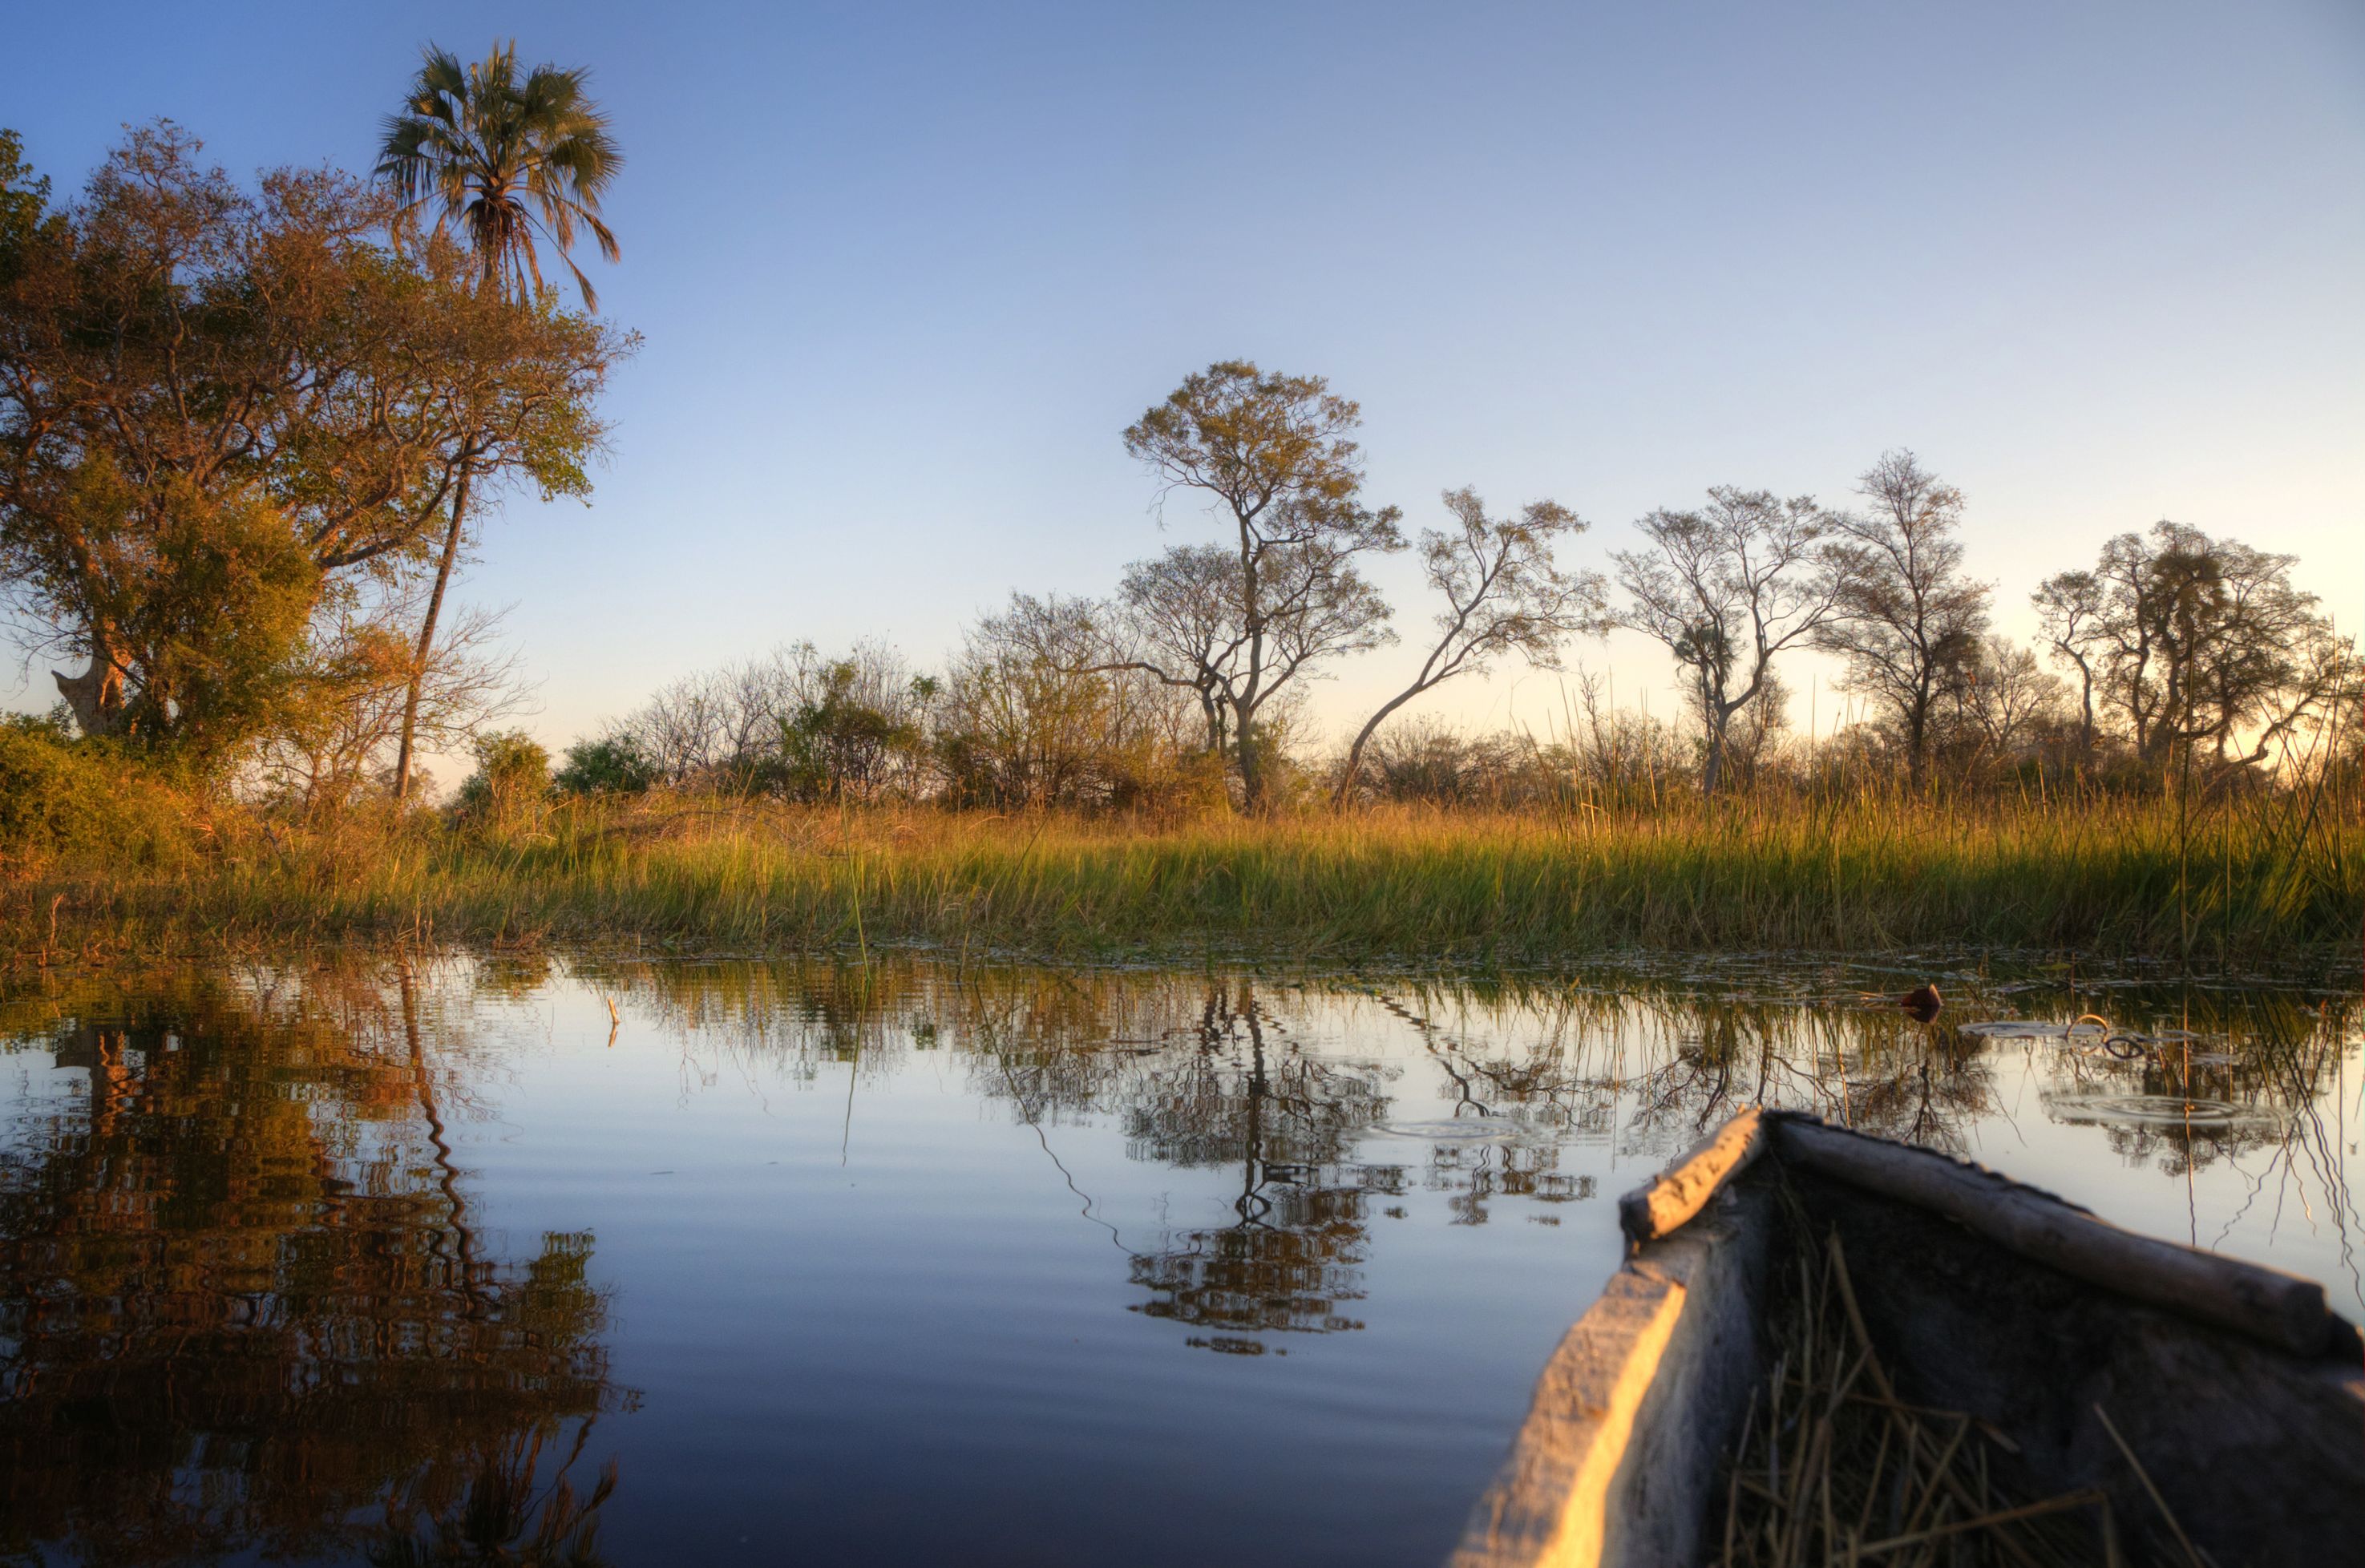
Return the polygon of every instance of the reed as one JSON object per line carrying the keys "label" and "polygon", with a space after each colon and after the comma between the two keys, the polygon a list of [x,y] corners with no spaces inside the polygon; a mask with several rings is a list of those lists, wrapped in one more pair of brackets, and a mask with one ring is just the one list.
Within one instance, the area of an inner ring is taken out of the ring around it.
{"label": "reed", "polygon": [[500,834],[454,827],[432,813],[301,831],[215,822],[205,852],[125,868],[67,856],[0,879],[0,933],[16,959],[62,952],[174,952],[297,941],[618,942],[679,951],[775,952],[930,943],[970,951],[1110,957],[1244,953],[1302,959],[1392,955],[1426,962],[1521,964],[1611,949],[1889,951],[1929,946],[2055,950],[2229,965],[2356,946],[2365,897],[2365,831],[2354,801],[2293,792],[2193,812],[2167,798],[2051,801],[1777,798],[1667,806],[1496,813],[1389,808],[1352,815],[1171,821],[813,808],[691,799],[573,802]]}

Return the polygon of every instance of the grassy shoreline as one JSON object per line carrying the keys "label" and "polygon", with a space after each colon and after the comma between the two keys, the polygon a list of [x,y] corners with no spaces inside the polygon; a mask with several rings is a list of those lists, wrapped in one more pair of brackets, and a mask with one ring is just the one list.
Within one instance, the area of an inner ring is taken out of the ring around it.
{"label": "grassy shoreline", "polygon": [[2351,810],[2232,807],[2197,820],[2170,801],[1952,805],[1893,801],[1693,805],[1662,812],[1496,814],[1393,809],[1353,815],[1171,823],[661,801],[577,805],[507,834],[452,829],[429,819],[297,834],[246,826],[212,834],[207,851],[129,871],[62,860],[0,881],[0,935],[17,963],[39,951],[155,955],[303,942],[638,943],[751,953],[916,944],[1067,958],[1256,949],[1291,959],[1395,956],[1439,963],[1529,963],[1606,949],[1883,951],[1932,946],[2073,951],[2096,957],[2256,962],[2314,947],[2355,952],[2365,902],[2365,825]]}

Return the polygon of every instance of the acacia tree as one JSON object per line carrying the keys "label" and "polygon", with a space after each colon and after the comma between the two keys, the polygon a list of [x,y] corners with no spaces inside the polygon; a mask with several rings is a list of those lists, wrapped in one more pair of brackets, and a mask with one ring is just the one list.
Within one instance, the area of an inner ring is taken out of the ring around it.
{"label": "acacia tree", "polygon": [[1965,503],[1960,492],[1923,468],[1910,450],[1887,453],[1859,480],[1857,493],[1870,504],[1866,511],[1831,514],[1841,589],[1834,617],[1817,633],[1818,644],[1845,660],[1844,689],[1865,696],[1885,713],[1906,754],[1910,778],[1916,786],[1924,781],[1944,696],[1975,671],[1988,623],[1989,586],[1966,577],[1958,532]]}
{"label": "acacia tree", "polygon": [[1831,548],[1832,519],[1810,496],[1779,500],[1771,492],[1711,487],[1707,507],[1693,511],[1653,510],[1636,523],[1652,548],[1614,554],[1617,581],[1627,596],[1612,623],[1644,633],[1665,645],[1686,675],[1687,691],[1706,731],[1701,778],[1703,793],[1713,795],[1721,783],[1733,717],[1766,693],[1776,655],[1812,637],[1834,617],[1845,586],[1844,559]]}
{"label": "acacia tree", "polygon": [[2164,520],[2144,535],[2125,533],[2107,543],[2091,574],[2062,574],[2039,589],[2038,605],[2057,618],[2056,645],[2073,648],[2103,709],[2118,716],[2137,758],[2154,766],[2203,746],[2219,764],[2265,763],[2280,740],[2335,702],[2356,676],[2352,647],[2316,610],[2317,599],[2291,580],[2296,560]]}
{"label": "acacia tree", "polygon": [[[514,43],[494,47],[484,62],[464,67],[454,55],[431,44],[401,111],[387,120],[377,173],[399,195],[407,217],[432,207],[435,235],[461,234],[474,257],[483,291],[521,303],[542,302],[545,293],[539,251],[546,241],[570,271],[588,312],[598,310],[596,289],[570,255],[578,225],[589,231],[608,262],[620,260],[620,247],[600,216],[600,200],[623,162],[604,117],[585,91],[588,73],[544,64],[520,74]],[[463,436],[452,456],[456,476],[436,573],[421,622],[396,769],[395,798],[408,795],[419,697],[450,578],[464,540],[472,488],[487,447],[473,431]]]}
{"label": "acacia tree", "polygon": [[490,432],[479,457],[555,493],[578,492],[600,432],[590,401],[625,341],[586,320],[476,298],[451,246],[391,247],[387,197],[334,171],[277,171],[249,191],[199,161],[200,143],[167,121],[131,132],[64,211],[7,226],[0,258],[0,582],[33,642],[84,656],[88,667],[57,682],[85,734],[126,734],[223,758],[293,699],[306,666],[301,651],[335,583],[412,567],[454,490],[456,453],[469,432]]}
{"label": "acacia tree", "polygon": [[[1243,600],[1239,557],[1222,545],[1184,545],[1126,568],[1114,610],[1103,619],[1114,649],[1095,669],[1144,672],[1168,687],[1191,690],[1200,709],[1207,750],[1221,756],[1247,693],[1251,640],[1239,613]],[[1316,543],[1272,551],[1263,559],[1261,576],[1266,610],[1256,710],[1269,713],[1271,703],[1295,690],[1297,679],[1340,657],[1393,642],[1388,607],[1345,552]],[[1264,756],[1272,754],[1272,727],[1269,718],[1261,742]]]}
{"label": "acacia tree", "polygon": [[2101,582],[2091,571],[2068,571],[2046,579],[2032,597],[2046,646],[2057,661],[2078,671],[2079,700],[2079,756],[2091,759],[2098,738],[2096,708],[2097,664],[2103,644],[2099,624],[2102,617],[2102,591]]}
{"label": "acacia tree", "polygon": [[1435,621],[1440,633],[1410,683],[1374,711],[1351,742],[1333,799],[1334,808],[1344,809],[1357,786],[1365,750],[1381,725],[1403,705],[1460,675],[1484,673],[1498,656],[1516,654],[1539,668],[1560,668],[1559,648],[1572,634],[1598,628],[1606,599],[1598,574],[1564,572],[1553,561],[1555,546],[1587,527],[1573,511],[1549,499],[1529,503],[1517,517],[1490,519],[1474,489],[1464,487],[1441,498],[1458,525],[1454,531],[1423,531],[1421,549],[1428,583],[1445,601]]}
{"label": "acacia tree", "polygon": [[[1227,633],[1238,644],[1213,688],[1228,721],[1246,806],[1253,812],[1268,805],[1272,773],[1256,718],[1282,685],[1349,646],[1370,646],[1384,635],[1384,607],[1353,572],[1354,556],[1402,547],[1398,511],[1364,506],[1360,449],[1351,436],[1361,421],[1358,405],[1331,394],[1324,378],[1266,374],[1248,361],[1227,361],[1194,374],[1123,433],[1126,449],[1158,476],[1163,495],[1181,488],[1200,492],[1229,533],[1237,567],[1217,577],[1200,572],[1194,578],[1226,596]],[[1185,676],[1194,686],[1206,669]]]}

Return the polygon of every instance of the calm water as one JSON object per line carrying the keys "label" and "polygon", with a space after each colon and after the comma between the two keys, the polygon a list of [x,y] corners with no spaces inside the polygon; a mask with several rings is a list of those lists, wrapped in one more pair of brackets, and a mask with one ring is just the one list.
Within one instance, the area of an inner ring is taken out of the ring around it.
{"label": "calm water", "polygon": [[[577,1541],[587,1516],[610,1562],[1435,1563],[1499,1458],[1547,1352],[1618,1261],[1613,1200],[1732,1108],[1762,1096],[1972,1156],[2139,1227],[2318,1276],[2359,1316],[2356,1152],[2365,1020],[2352,991],[1889,969],[1735,964],[1463,988],[1421,981],[877,965],[608,965],[462,958],[25,986],[0,1002],[0,1552],[41,1561],[463,1562],[469,1535]],[[1857,999],[1935,975],[1950,1002],[1933,1026]],[[1963,1026],[2091,1014],[2151,1038],[2102,1049],[2100,1034]]]}

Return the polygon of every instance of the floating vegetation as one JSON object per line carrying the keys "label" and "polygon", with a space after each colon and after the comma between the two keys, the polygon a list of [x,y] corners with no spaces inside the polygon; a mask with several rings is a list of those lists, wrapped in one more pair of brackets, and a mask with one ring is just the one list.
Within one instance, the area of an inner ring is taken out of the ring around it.
{"label": "floating vegetation", "polygon": [[2240,1058],[2224,1050],[2193,1050],[2189,1047],[2207,1037],[2195,1032],[2175,1029],[2139,1031],[2115,1028],[2099,1014],[2086,1014],[2068,1024],[2039,1020],[1995,1020],[1959,1025],[1958,1033],[1980,1040],[2047,1042],[2066,1046],[2085,1056],[2102,1055],[2124,1061],[2161,1055],[2175,1047],[2177,1060],[2197,1066],[2232,1066]]}

